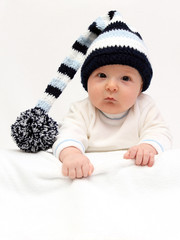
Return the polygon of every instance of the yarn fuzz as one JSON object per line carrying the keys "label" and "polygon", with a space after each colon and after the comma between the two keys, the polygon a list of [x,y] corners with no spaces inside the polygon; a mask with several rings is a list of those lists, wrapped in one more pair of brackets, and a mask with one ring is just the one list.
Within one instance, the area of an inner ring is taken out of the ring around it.
{"label": "yarn fuzz", "polygon": [[18,117],[16,121],[11,127],[11,134],[19,148],[25,151],[26,152],[36,152],[49,149],[55,141],[56,137],[58,133],[58,124],[50,117],[48,115],[43,109],[36,107],[25,111],[21,113],[20,117]]}

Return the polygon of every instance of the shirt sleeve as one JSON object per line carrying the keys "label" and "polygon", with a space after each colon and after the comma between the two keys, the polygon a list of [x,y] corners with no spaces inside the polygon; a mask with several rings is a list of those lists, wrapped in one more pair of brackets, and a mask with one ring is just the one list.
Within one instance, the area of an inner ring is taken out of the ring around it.
{"label": "shirt sleeve", "polygon": [[158,153],[164,152],[166,150],[170,149],[172,146],[172,137],[168,126],[163,119],[162,115],[161,115],[159,110],[152,99],[151,100],[144,108],[141,114],[140,127],[140,140],[139,144],[142,143],[147,143],[151,145],[156,149]]}
{"label": "shirt sleeve", "polygon": [[60,153],[64,148],[72,146],[77,148],[83,153],[84,153],[88,145],[87,130],[87,115],[84,110],[83,112],[82,110],[82,106],[80,104],[80,107],[77,103],[72,105],[69,111],[69,112],[65,118],[62,125],[59,130],[59,133],[57,139],[53,145],[53,153],[58,159],[60,154]]}

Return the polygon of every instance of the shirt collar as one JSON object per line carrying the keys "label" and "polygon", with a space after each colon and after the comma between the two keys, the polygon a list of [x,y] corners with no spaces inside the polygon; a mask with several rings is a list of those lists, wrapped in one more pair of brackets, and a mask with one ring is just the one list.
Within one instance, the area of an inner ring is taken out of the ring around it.
{"label": "shirt collar", "polygon": [[127,116],[127,115],[129,111],[129,110],[126,111],[122,113],[116,114],[111,114],[105,113],[100,110],[99,111],[100,113],[107,118],[113,120],[119,120]]}

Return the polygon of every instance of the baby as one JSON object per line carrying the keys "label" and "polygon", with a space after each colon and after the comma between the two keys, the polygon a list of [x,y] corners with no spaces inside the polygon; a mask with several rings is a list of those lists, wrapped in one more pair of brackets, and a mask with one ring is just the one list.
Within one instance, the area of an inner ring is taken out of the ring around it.
{"label": "baby", "polygon": [[[84,153],[87,152],[127,150],[123,157],[126,159],[135,159],[135,164],[143,166],[153,166],[155,159],[155,155],[164,151],[171,147],[171,136],[169,130],[161,116],[159,111],[151,97],[143,93],[149,87],[152,76],[152,68],[147,55],[147,51],[141,36],[124,22],[117,11],[112,11],[108,13],[111,20],[104,29],[92,43],[87,52],[81,71],[81,81],[88,94],[87,98],[72,105],[69,112],[65,118],[61,127],[56,141],[53,146],[53,154],[58,157],[62,163],[62,173],[72,179],[86,177],[92,174],[94,167]],[[94,26],[88,29],[96,35],[99,29]],[[106,25],[107,19],[101,20],[101,26]]]}

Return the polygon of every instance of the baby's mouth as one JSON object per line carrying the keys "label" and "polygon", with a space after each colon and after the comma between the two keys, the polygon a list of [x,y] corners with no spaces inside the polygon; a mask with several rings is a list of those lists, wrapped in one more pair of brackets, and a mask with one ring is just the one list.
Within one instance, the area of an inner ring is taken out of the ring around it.
{"label": "baby's mouth", "polygon": [[104,99],[106,100],[104,101],[117,101],[112,97],[108,97]]}

